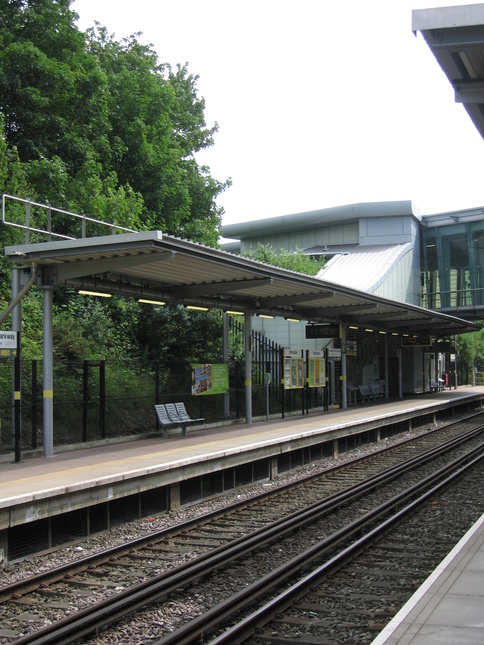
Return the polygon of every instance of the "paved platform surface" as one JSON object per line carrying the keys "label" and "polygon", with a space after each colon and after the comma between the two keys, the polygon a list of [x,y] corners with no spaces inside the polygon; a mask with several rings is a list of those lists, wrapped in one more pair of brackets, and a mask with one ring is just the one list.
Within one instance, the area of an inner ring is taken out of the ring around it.
{"label": "paved platform surface", "polygon": [[484,643],[484,514],[465,535],[456,546],[374,641],[371,645],[476,645]]}
{"label": "paved platform surface", "polygon": [[427,409],[452,400],[470,398],[484,394],[484,386],[476,387],[465,387],[392,401],[382,401],[325,412],[316,415],[287,417],[283,420],[274,420],[189,431],[186,436],[161,437],[85,448],[64,452],[55,453],[53,457],[38,457],[28,458],[18,463],[12,462],[0,463],[0,509],[19,502],[25,502],[126,480],[236,453],[261,445],[278,445],[282,440],[293,441],[302,436],[319,435],[323,432],[347,427],[359,422],[388,417],[403,411],[408,412]]}

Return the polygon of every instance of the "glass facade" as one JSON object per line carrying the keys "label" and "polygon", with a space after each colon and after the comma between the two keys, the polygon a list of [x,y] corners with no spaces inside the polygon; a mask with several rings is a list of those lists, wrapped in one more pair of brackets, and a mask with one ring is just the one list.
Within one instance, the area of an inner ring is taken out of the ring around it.
{"label": "glass facade", "polygon": [[484,220],[478,221],[464,222],[427,228],[423,227],[421,232],[422,248],[422,277],[421,306],[438,310],[465,310],[469,312],[484,308]]}

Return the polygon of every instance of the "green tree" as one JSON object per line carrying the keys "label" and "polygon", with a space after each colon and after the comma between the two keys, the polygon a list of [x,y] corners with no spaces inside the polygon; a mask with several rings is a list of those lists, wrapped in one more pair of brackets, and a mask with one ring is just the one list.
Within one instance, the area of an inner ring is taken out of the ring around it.
{"label": "green tree", "polygon": [[[196,153],[212,145],[218,126],[207,127],[204,116],[205,100],[198,95],[197,76],[189,74],[187,65],[172,68],[159,62],[154,48],[138,43],[138,34],[118,42],[99,26],[83,34],[76,25],[77,14],[71,10],[72,0],[0,0],[0,183],[2,191],[135,230],[158,228],[168,233],[217,247],[222,211],[216,204],[217,196],[230,185],[230,180],[221,182],[211,177],[209,167],[198,165]],[[114,298],[109,302],[88,303],[73,292],[59,289],[55,295],[55,335],[59,357],[105,357],[123,354],[146,355],[186,356],[191,360],[204,359],[212,350],[212,338],[218,338],[217,321],[211,316],[187,316],[186,310],[167,307],[163,314],[150,314],[137,303]],[[0,260],[1,296],[5,306],[10,297],[10,266],[4,259]],[[0,232],[4,244],[22,243],[22,230],[3,226]],[[52,224],[56,232],[79,235],[65,218]],[[24,205],[13,205],[20,221],[24,221]],[[33,295],[29,311],[38,313],[38,301]],[[32,334],[32,355],[39,347],[37,336]],[[88,235],[102,234],[95,227],[88,230]],[[154,329],[150,325],[166,325],[166,329]],[[213,352],[219,351],[214,340]]]}
{"label": "green tree", "polygon": [[113,168],[121,184],[130,186],[143,197],[145,209],[144,217],[147,224],[169,233],[212,245],[216,245],[221,222],[222,209],[216,205],[215,199],[231,182],[220,182],[210,177],[208,168],[199,166],[195,158],[197,152],[213,144],[213,137],[218,127],[207,128],[204,117],[205,100],[198,97],[196,83],[199,78],[188,73],[187,66],[179,66],[175,72],[169,65],[159,64],[157,55],[150,46],[141,45],[137,39],[138,34],[119,42],[108,36],[106,28],[89,29],[89,48],[105,75],[109,85],[110,145],[113,154]]}
{"label": "green tree", "polygon": [[0,53],[0,104],[5,120],[8,145],[16,146],[22,162],[59,156],[66,165],[70,174],[74,175],[88,159],[95,159],[107,164],[110,154],[107,136],[109,128],[106,80],[95,59],[86,51],[85,36],[73,23],[77,15],[69,9],[72,0],[1,0]]}
{"label": "green tree", "polygon": [[324,259],[316,259],[304,253],[303,250],[296,248],[290,251],[281,248],[278,252],[269,244],[264,245],[259,242],[255,250],[251,248],[249,251],[244,252],[244,256],[250,259],[259,261],[264,263],[309,275],[316,275],[324,266]]}
{"label": "green tree", "polygon": [[16,150],[27,180],[27,187],[23,195],[68,210],[111,221],[129,228],[159,228],[168,233],[216,246],[223,210],[215,204],[217,196],[230,185],[230,181],[220,182],[211,177],[208,168],[197,163],[195,153],[211,145],[218,126],[207,127],[204,116],[205,100],[198,96],[197,77],[189,73],[186,65],[173,70],[169,65],[160,64],[154,48],[139,43],[136,35],[118,42],[99,26],[83,34],[74,23],[78,15],[70,9],[73,0],[0,0],[0,113],[4,118],[5,140],[10,150]]}

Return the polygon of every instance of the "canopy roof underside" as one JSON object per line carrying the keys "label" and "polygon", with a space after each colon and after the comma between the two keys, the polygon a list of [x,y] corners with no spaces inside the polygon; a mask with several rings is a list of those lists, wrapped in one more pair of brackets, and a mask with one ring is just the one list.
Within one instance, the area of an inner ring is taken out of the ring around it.
{"label": "canopy roof underside", "polygon": [[462,319],[399,302],[389,300],[339,284],[268,265],[226,252],[165,235],[158,231],[153,231],[7,247],[4,252],[12,263],[27,270],[36,269],[39,286],[64,286],[132,297],[196,306],[298,319],[314,323],[344,323],[389,332],[432,335],[442,337],[476,330],[480,327]]}
{"label": "canopy roof underside", "polygon": [[484,4],[467,5],[418,10],[412,11],[412,29],[414,33],[420,31],[443,71],[454,89],[456,102],[462,103],[480,134],[484,138]]}

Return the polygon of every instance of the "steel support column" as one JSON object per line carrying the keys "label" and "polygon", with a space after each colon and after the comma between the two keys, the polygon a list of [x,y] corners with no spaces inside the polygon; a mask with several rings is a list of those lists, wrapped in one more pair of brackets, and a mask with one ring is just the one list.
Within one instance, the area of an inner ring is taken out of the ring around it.
{"label": "steel support column", "polygon": [[345,325],[341,325],[341,377],[342,385],[341,389],[342,393],[342,408],[345,409],[348,407],[347,402],[347,362],[346,349],[347,329]]}
{"label": "steel support column", "polygon": [[251,345],[252,341],[251,330],[251,315],[248,313],[245,314],[245,385],[246,419],[246,423],[252,423],[252,349]]}
{"label": "steel support column", "polygon": [[49,457],[53,456],[53,295],[54,287],[44,285],[43,288],[43,448],[45,457]]}

